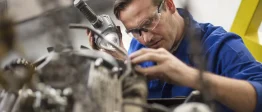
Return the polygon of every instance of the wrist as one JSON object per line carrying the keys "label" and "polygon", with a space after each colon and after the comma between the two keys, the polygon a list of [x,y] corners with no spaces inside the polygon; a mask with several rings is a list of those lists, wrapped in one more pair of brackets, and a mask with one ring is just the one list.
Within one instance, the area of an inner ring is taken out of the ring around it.
{"label": "wrist", "polygon": [[191,67],[187,66],[187,68],[183,70],[180,71],[182,75],[183,73],[185,76],[185,82],[184,80],[185,84],[184,85],[188,87],[193,88],[198,90],[200,88],[199,77],[199,70],[196,69]]}

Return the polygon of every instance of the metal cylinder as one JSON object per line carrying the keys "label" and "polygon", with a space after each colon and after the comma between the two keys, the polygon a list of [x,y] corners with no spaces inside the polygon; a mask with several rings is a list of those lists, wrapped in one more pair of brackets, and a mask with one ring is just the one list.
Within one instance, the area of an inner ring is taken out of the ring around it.
{"label": "metal cylinder", "polygon": [[80,0],[75,0],[74,3],[75,7],[77,7],[85,16],[95,28],[97,28],[101,27],[102,23],[102,22],[94,12],[84,1]]}

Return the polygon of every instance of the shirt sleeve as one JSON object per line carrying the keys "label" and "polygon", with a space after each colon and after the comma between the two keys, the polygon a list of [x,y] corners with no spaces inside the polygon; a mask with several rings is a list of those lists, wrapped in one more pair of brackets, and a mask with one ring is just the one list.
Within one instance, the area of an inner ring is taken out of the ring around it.
{"label": "shirt sleeve", "polygon": [[262,112],[262,64],[254,59],[254,58],[248,50],[239,36],[230,34],[231,35],[225,35],[225,38],[223,38],[219,41],[213,46],[211,54],[213,58],[210,64],[212,63],[215,64],[213,69],[215,73],[219,73],[223,76],[242,80],[247,80],[254,88],[256,92],[257,96],[257,100],[255,112]]}
{"label": "shirt sleeve", "polygon": [[249,81],[249,83],[251,83],[255,89],[257,94],[257,102],[255,110],[255,112],[261,112],[262,110],[262,84],[258,82],[254,81]]}

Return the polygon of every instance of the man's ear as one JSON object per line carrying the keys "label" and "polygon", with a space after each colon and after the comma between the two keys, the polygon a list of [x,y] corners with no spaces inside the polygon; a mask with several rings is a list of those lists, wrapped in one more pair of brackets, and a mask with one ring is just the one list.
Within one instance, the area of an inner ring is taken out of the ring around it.
{"label": "man's ear", "polygon": [[169,10],[172,14],[176,12],[176,8],[174,3],[173,0],[165,0],[166,11],[167,10]]}

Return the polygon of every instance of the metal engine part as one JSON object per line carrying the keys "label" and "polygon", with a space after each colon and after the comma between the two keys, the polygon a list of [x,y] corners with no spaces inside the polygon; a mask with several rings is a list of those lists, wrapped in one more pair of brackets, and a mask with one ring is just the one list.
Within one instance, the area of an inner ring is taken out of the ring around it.
{"label": "metal engine part", "polygon": [[[41,63],[36,68],[36,73],[31,84],[27,88],[21,89],[16,102],[17,105],[15,110],[18,112],[53,112],[51,111],[60,112],[143,112],[144,108],[132,105],[123,105],[124,102],[131,102],[137,104],[145,105],[147,97],[147,87],[145,78],[143,76],[139,76],[136,72],[126,66],[122,62],[118,62],[110,55],[100,51],[86,50],[80,51],[67,51],[58,53],[52,52],[44,58],[40,59]],[[122,69],[119,65],[120,63],[123,68]]]}

